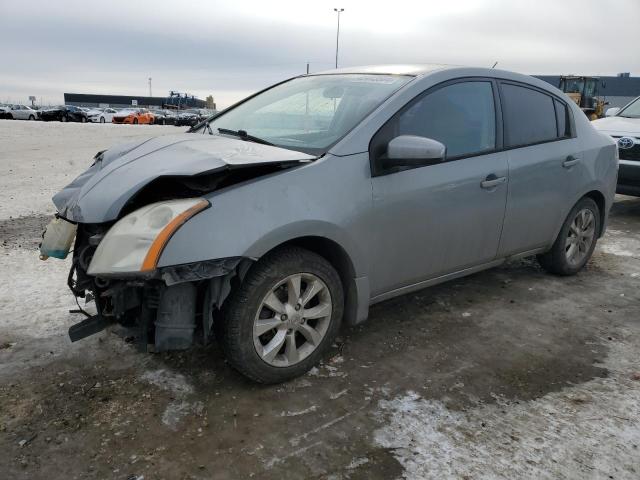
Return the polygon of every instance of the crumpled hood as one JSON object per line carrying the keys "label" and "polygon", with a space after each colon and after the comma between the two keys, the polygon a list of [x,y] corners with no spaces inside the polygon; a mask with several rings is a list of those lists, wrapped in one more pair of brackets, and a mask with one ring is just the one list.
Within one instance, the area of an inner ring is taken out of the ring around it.
{"label": "crumpled hood", "polygon": [[53,197],[53,201],[60,215],[71,221],[86,223],[102,223],[117,219],[120,211],[130,198],[151,181],[163,176],[191,176],[228,169],[245,168],[257,165],[306,163],[316,158],[311,155],[278,147],[264,145],[222,136],[193,133],[185,133],[152,138],[115,147],[102,153],[91,167]]}
{"label": "crumpled hood", "polygon": [[615,117],[608,117],[592,121],[592,125],[598,130],[613,135],[628,135],[640,137],[640,118],[630,118],[614,116]]}

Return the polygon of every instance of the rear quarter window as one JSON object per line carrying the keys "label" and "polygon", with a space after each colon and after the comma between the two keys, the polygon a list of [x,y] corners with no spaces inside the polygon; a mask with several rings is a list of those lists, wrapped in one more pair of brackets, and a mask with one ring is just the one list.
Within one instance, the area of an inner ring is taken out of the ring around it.
{"label": "rear quarter window", "polygon": [[554,103],[556,114],[558,134],[558,138],[567,138],[571,137],[571,126],[569,118],[569,111],[567,105],[559,101],[554,99]]}
{"label": "rear quarter window", "polygon": [[[506,139],[506,147],[515,147],[544,142],[554,140],[563,135],[558,135],[558,125],[554,100],[551,96],[527,87],[501,83]],[[565,121],[563,128],[569,123]]]}

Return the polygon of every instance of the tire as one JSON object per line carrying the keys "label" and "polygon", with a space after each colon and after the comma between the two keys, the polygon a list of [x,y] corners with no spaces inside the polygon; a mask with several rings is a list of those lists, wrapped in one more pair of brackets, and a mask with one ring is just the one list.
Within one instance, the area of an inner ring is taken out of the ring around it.
{"label": "tire", "polygon": [[32,115],[30,115],[28,119],[30,121],[35,121],[35,117]]}
{"label": "tire", "polygon": [[80,123],[85,123],[87,122],[87,118],[83,116],[82,116],[80,121],[82,122]]}
{"label": "tire", "polygon": [[15,119],[14,118],[12,114],[8,114],[7,119],[11,120]]}
{"label": "tire", "polygon": [[[601,226],[600,211],[595,201],[585,196],[576,204],[568,215],[550,251],[537,257],[538,261],[543,268],[550,273],[562,276],[574,275],[581,270],[591,257],[596,245]],[[573,239],[571,244],[569,238]],[[571,256],[572,251],[574,256]]]}
{"label": "tire", "polygon": [[68,122],[68,117],[66,116],[62,116],[61,119],[62,122]]}
{"label": "tire", "polygon": [[104,124],[106,121],[104,117],[100,117],[99,122],[100,123]]}
{"label": "tire", "polygon": [[138,120],[139,119],[135,118],[134,117],[133,122],[134,125],[138,124]]}
{"label": "tire", "polygon": [[[267,254],[251,267],[243,281],[232,293],[225,304],[221,321],[216,323],[216,331],[228,362],[243,375],[257,382],[267,384],[283,382],[304,374],[316,364],[333,342],[340,328],[344,306],[343,288],[339,275],[330,263],[322,257],[308,250],[296,247],[286,247]],[[292,298],[299,298],[295,311],[289,293],[288,280],[299,278],[299,295]],[[282,312],[289,312],[291,319],[266,306],[267,298],[274,298]],[[260,320],[267,329],[258,336],[254,336],[254,327]],[[310,319],[303,318],[304,313],[314,310],[319,315]],[[267,349],[271,345],[280,345],[275,348]],[[278,325],[268,330],[270,324]],[[305,294],[311,294],[305,301]],[[272,297],[277,294],[281,299]],[[294,355],[289,354],[290,347]],[[299,302],[304,302],[302,309]],[[310,288],[311,284],[318,288]],[[273,356],[266,352],[274,352]],[[324,316],[320,312],[329,314]]]}

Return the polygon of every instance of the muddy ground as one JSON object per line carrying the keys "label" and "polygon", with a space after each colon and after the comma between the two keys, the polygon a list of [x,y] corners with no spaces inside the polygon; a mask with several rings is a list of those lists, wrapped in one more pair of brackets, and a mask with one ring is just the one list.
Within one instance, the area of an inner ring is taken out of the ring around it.
{"label": "muddy ground", "polygon": [[[0,121],[0,140],[12,142],[9,151],[0,151],[0,190],[5,201],[0,224],[0,478],[21,479],[237,479],[334,479],[447,478],[640,479],[640,199],[619,196],[613,209],[609,230],[584,272],[570,279],[546,275],[531,258],[375,305],[366,325],[344,330],[322,365],[300,379],[278,386],[260,386],[249,382],[227,366],[216,343],[178,354],[141,354],[115,330],[70,345],[65,330],[80,318],[67,312],[75,305],[64,285],[67,263],[37,260],[36,246],[51,209],[40,199],[41,183],[22,177],[41,175],[43,166],[61,159],[79,143],[88,152],[133,133],[132,126],[102,131],[100,126]],[[55,191],[81,170],[78,159],[43,188]],[[154,134],[173,133],[173,127],[146,127]],[[31,204],[20,200],[32,193],[38,198]]]}

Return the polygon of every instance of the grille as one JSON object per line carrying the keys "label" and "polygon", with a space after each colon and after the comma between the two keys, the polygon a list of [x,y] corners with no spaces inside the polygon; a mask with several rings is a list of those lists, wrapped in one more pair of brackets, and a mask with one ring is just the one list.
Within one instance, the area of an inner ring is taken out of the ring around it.
{"label": "grille", "polygon": [[640,161],[640,144],[636,144],[630,149],[619,149],[619,158],[622,159],[629,160]]}
{"label": "grille", "polygon": [[[639,139],[636,139],[636,142],[632,148],[628,149],[623,149],[619,148],[619,159],[625,160],[640,161],[640,143],[637,143]],[[617,142],[621,137],[614,137]]]}

